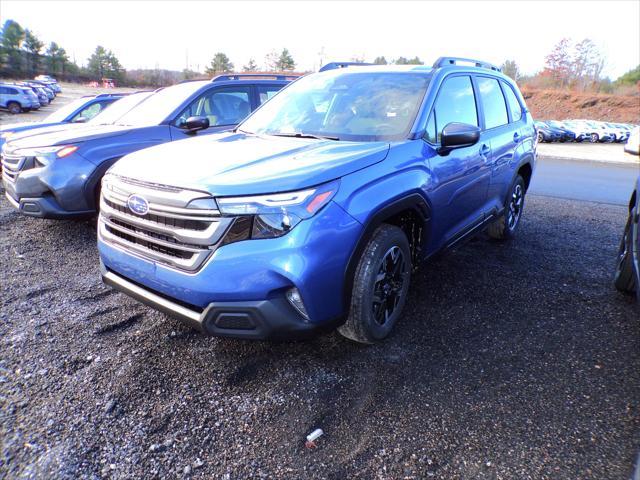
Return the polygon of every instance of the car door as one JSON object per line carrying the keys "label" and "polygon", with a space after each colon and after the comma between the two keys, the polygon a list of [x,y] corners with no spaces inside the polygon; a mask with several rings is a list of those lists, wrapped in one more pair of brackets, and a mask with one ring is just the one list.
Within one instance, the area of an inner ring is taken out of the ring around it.
{"label": "car door", "polygon": [[[490,174],[488,164],[491,152],[491,144],[489,140],[481,137],[480,141],[472,146],[455,149],[446,154],[439,154],[429,159],[434,178],[434,186],[430,194],[433,207],[433,240],[440,243],[433,248],[452,242],[483,221]],[[429,117],[425,139],[429,143],[437,150],[444,127],[451,122],[459,122],[480,127],[476,96],[470,75],[453,75],[447,77],[441,85]]]}
{"label": "car door", "polygon": [[483,131],[482,136],[491,142],[492,149],[489,161],[491,173],[488,192],[487,214],[496,214],[503,208],[506,193],[511,184],[513,175],[512,167],[516,148],[522,138],[518,123],[510,123],[506,100],[499,79],[489,76],[475,75],[476,88],[480,100],[482,127]]}
{"label": "car door", "polygon": [[189,117],[202,116],[209,119],[209,128],[197,132],[197,135],[210,134],[232,129],[251,112],[251,85],[238,85],[213,87],[204,92],[189,104],[171,123],[171,135],[173,140],[192,137],[193,133],[186,131],[183,126]]}

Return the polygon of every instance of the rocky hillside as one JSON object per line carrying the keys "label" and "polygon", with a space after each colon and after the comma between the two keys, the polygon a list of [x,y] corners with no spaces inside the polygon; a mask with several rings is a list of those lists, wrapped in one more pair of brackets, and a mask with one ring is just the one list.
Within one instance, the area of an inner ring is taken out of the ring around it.
{"label": "rocky hillside", "polygon": [[541,120],[585,119],[640,124],[640,95],[615,95],[571,92],[567,91],[534,89],[524,86],[521,91],[534,118]]}

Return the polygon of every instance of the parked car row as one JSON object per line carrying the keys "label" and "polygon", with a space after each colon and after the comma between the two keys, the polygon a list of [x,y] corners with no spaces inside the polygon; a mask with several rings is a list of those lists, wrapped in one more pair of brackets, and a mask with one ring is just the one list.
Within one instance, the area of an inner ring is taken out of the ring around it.
{"label": "parked car row", "polygon": [[40,75],[34,79],[10,83],[4,82],[0,83],[0,108],[5,109],[14,114],[36,110],[51,103],[61,90],[56,80],[51,77],[44,75]]}
{"label": "parked car row", "polygon": [[538,142],[579,142],[588,141],[592,143],[605,142],[609,142],[626,143],[632,131],[636,126],[629,124],[583,120],[568,120],[560,121],[550,120],[548,121],[535,121]]}
{"label": "parked car row", "polygon": [[494,66],[478,60],[442,57],[431,66],[368,66],[334,63],[301,78],[250,74],[217,76],[210,81],[190,81],[151,92],[142,92],[121,98],[85,124],[58,124],[11,134],[2,148],[3,182],[10,205],[25,215],[43,218],[86,218],[98,213],[98,244],[103,282],[151,306],[168,313],[207,334],[243,338],[287,337],[336,328],[349,339],[370,344],[386,337],[398,321],[407,298],[412,272],[424,261],[484,230],[496,240],[510,240],[517,232],[536,161],[534,123],[517,85]]}

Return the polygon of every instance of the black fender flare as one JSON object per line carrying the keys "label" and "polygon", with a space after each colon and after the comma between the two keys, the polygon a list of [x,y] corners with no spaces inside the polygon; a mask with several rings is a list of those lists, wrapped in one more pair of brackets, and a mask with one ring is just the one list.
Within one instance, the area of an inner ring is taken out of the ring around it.
{"label": "black fender flare", "polygon": [[[359,238],[349,258],[345,272],[343,291],[344,306],[347,314],[349,308],[353,286],[355,271],[361,256],[369,240],[377,228],[389,218],[405,210],[413,210],[424,222],[427,227],[431,217],[431,209],[427,201],[424,196],[418,193],[413,193],[406,196],[396,199],[392,202],[380,208],[373,214],[369,217]],[[426,227],[422,234],[425,236],[428,234]]]}
{"label": "black fender flare", "polygon": [[[529,182],[526,183],[526,190],[528,191],[535,169],[535,160],[533,155],[529,153],[524,156],[524,157],[519,163],[514,171],[514,180],[516,176],[524,166],[528,166],[531,170],[531,178],[529,178]],[[525,179],[525,183],[526,181],[528,179]],[[513,178],[512,181],[513,183]]]}
{"label": "black fender flare", "polygon": [[85,198],[88,205],[93,207],[97,212],[98,206],[96,203],[96,189],[99,188],[101,180],[108,169],[119,160],[122,156],[108,159],[100,163],[87,180],[85,184]]}

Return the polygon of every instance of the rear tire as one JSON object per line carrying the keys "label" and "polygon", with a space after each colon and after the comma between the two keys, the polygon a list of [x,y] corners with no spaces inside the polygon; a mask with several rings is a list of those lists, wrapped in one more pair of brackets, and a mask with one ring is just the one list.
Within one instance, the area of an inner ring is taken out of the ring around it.
{"label": "rear tire", "polygon": [[599,136],[595,133],[594,133],[590,135],[590,142],[593,143],[597,143],[599,140]]}
{"label": "rear tire", "polygon": [[634,228],[632,221],[635,214],[635,209],[630,212],[629,216],[620,245],[618,256],[616,263],[616,269],[614,279],[614,284],[617,290],[624,293],[629,294],[635,291],[635,278],[633,268],[632,247],[632,228]]}
{"label": "rear tire", "polygon": [[505,202],[505,209],[502,215],[488,226],[487,232],[490,238],[497,240],[509,240],[514,237],[519,226],[523,211],[526,191],[525,183],[523,177],[518,174],[513,183]]}
{"label": "rear tire", "polygon": [[399,319],[406,300],[410,282],[411,258],[409,243],[406,234],[398,227],[384,223],[376,230],[366,246],[358,263],[354,276],[353,288],[349,313],[346,323],[338,328],[339,333],[351,340],[359,343],[372,344],[385,338]]}
{"label": "rear tire", "polygon": [[12,114],[18,114],[22,112],[22,108],[21,107],[18,103],[14,102],[9,102],[7,106],[8,111]]}

